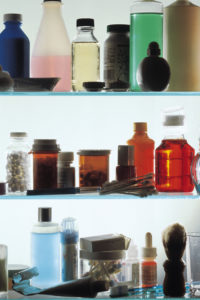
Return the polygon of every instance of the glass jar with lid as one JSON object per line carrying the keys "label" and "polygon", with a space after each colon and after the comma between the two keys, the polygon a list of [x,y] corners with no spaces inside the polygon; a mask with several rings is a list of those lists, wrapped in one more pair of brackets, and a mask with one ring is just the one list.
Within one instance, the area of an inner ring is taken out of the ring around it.
{"label": "glass jar with lid", "polygon": [[10,144],[7,149],[7,161],[6,168],[8,188],[8,192],[11,193],[25,193],[29,188],[30,190],[30,158],[29,153],[30,149],[27,143],[27,133],[25,132],[11,132],[10,135]]}
{"label": "glass jar with lid", "polygon": [[109,158],[110,150],[81,150],[78,152],[79,158],[79,181],[80,187],[98,187],[102,186],[105,182],[109,180]]}
{"label": "glass jar with lid", "polygon": [[33,183],[34,189],[36,189],[57,188],[57,165],[58,153],[60,150],[60,148],[55,139],[35,139],[32,147],[33,159]]}

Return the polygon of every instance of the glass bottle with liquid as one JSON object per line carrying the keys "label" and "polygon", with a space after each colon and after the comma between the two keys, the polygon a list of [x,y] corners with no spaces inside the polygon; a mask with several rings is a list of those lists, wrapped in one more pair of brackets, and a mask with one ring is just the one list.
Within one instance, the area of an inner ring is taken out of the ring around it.
{"label": "glass bottle with liquid", "polygon": [[43,208],[38,208],[38,223],[34,225],[32,230],[31,237],[31,262],[32,266],[37,268],[39,275],[32,278],[31,283],[34,286],[40,288],[47,288],[55,285],[60,282],[60,235],[59,224],[51,222],[52,209],[48,207]]}
{"label": "glass bottle with liquid", "polygon": [[146,50],[150,42],[157,42],[161,51],[161,55],[162,57],[163,39],[163,8],[162,3],[157,1],[151,0],[136,0],[131,7],[131,16],[130,39],[130,89],[134,91],[141,91],[137,83],[136,75],[139,63],[146,57]]}
{"label": "glass bottle with liquid", "polygon": [[72,87],[74,91],[80,91],[84,90],[83,83],[89,81],[99,81],[100,75],[100,47],[98,41],[95,37],[93,33],[94,27],[94,19],[84,18],[80,18],[82,19],[77,19],[77,36],[72,43]]}
{"label": "glass bottle with liquid", "polygon": [[31,77],[59,77],[60,79],[56,86],[55,85],[54,91],[60,92],[69,91],[71,90],[71,47],[67,32],[61,12],[61,7],[62,3],[61,0],[43,0],[43,15],[36,41],[35,43],[31,60]]}
{"label": "glass bottle with liquid", "polygon": [[163,192],[192,192],[194,187],[190,173],[191,165],[194,155],[194,149],[189,145],[184,137],[184,114],[177,111],[170,111],[165,114],[164,122],[165,136],[160,146],[156,150],[155,158],[156,162],[156,187],[158,191]]}

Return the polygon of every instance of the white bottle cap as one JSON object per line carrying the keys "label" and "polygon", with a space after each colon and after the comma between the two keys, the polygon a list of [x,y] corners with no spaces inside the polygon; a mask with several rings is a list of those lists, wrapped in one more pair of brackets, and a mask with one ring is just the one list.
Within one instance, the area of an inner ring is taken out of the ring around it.
{"label": "white bottle cap", "polygon": [[145,247],[142,248],[142,257],[145,258],[155,258],[157,255],[157,249],[153,247],[152,246],[152,234],[149,232],[147,232],[145,236]]}
{"label": "white bottle cap", "polygon": [[185,116],[183,115],[166,115],[163,123],[164,126],[184,126],[184,120]]}

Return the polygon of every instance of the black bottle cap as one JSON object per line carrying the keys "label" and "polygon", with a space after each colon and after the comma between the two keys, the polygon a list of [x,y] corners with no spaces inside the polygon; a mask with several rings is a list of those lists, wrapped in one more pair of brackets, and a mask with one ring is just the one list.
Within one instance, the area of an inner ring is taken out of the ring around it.
{"label": "black bottle cap", "polygon": [[61,2],[61,0],[43,0],[43,2],[55,1],[56,2]]}
{"label": "black bottle cap", "polygon": [[9,14],[4,14],[3,19],[3,21],[4,23],[10,21],[16,22],[20,22],[21,24],[22,20],[22,15],[20,14],[11,13]]}
{"label": "black bottle cap", "polygon": [[60,147],[59,146],[57,143],[56,139],[34,139],[34,143],[32,147],[32,151],[34,152],[45,151],[51,151],[58,152],[60,151]]}
{"label": "black bottle cap", "polygon": [[147,51],[147,55],[149,56],[153,55],[155,56],[159,56],[161,52],[160,51],[159,44],[156,42],[151,42],[148,47]]}
{"label": "black bottle cap", "polygon": [[88,91],[94,92],[97,91],[101,91],[104,87],[105,86],[105,82],[91,81],[89,82],[83,82],[83,87]]}
{"label": "black bottle cap", "polygon": [[84,26],[90,26],[94,27],[94,19],[88,18],[79,18],[81,19],[77,19],[76,24],[77,27]]}
{"label": "black bottle cap", "polygon": [[109,89],[113,90],[114,91],[126,91],[128,90],[130,85],[129,84],[129,83],[122,81],[118,80],[120,81],[111,82],[109,85]]}
{"label": "black bottle cap", "polygon": [[115,33],[129,32],[130,30],[130,25],[122,24],[110,24],[112,25],[108,25],[107,28],[107,32],[117,32]]}
{"label": "black bottle cap", "polygon": [[47,207],[43,208],[39,207],[38,210],[38,222],[51,222],[52,218],[52,209],[51,207]]}

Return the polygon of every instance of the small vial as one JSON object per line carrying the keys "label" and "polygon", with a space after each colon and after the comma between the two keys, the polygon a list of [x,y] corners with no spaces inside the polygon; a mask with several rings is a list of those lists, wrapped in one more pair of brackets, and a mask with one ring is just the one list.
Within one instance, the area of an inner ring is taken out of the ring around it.
{"label": "small vial", "polygon": [[132,178],[136,176],[136,172],[134,164],[134,146],[123,145],[119,145],[121,146],[118,146],[118,165],[116,168],[116,176],[118,181],[124,180]]}
{"label": "small vial", "polygon": [[142,287],[144,288],[153,287],[157,285],[157,263],[155,260],[155,259],[157,255],[157,249],[153,247],[152,246],[152,234],[149,232],[147,232],[145,236],[145,247],[142,248],[142,258],[141,267],[142,283]]}
{"label": "small vial", "polygon": [[78,278],[78,244],[79,238],[78,225],[76,219],[71,217],[63,219],[61,226],[61,258],[62,278],[61,278],[63,282],[71,280],[74,280]]}
{"label": "small vial", "polygon": [[74,159],[74,153],[72,152],[60,152],[58,155],[57,174],[57,182],[58,188],[68,188],[75,187],[75,168],[71,166],[72,163]]}

